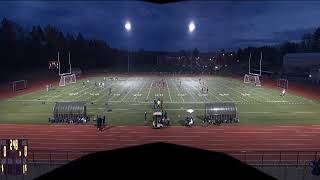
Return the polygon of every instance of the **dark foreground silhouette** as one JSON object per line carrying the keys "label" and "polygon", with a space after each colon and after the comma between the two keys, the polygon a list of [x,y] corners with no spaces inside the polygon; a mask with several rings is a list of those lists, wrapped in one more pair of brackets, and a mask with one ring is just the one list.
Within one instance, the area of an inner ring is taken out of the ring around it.
{"label": "dark foreground silhouette", "polygon": [[225,154],[216,152],[202,150],[178,145],[163,143],[155,143],[153,144],[149,144],[96,153],[87,155],[79,159],[58,168],[38,178],[39,180],[50,179],[58,180],[59,179],[103,179],[128,179],[149,178],[147,179],[159,178],[172,179],[171,175],[178,176],[180,180],[183,177],[194,177],[198,179],[275,179],[270,176],[250,166],[245,164],[240,161]]}

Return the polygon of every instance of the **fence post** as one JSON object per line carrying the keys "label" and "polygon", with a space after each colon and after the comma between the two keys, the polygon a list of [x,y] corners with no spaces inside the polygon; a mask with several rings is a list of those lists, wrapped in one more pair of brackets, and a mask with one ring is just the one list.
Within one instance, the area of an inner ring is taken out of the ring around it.
{"label": "fence post", "polygon": [[35,164],[34,153],[34,151],[32,151],[32,154],[33,158],[32,156],[33,160],[33,164]]}
{"label": "fence post", "polygon": [[245,150],[245,163],[247,163],[247,159],[246,161],[247,157],[247,152]]}
{"label": "fence post", "polygon": [[51,152],[50,150],[49,157],[49,163],[51,167]]}
{"label": "fence post", "polygon": [[299,158],[299,150],[297,153],[297,159],[296,164],[298,168]]}
{"label": "fence post", "polygon": [[261,163],[263,167],[264,164],[264,150],[262,153],[262,162]]}
{"label": "fence post", "polygon": [[317,151],[315,152],[315,156],[314,160],[317,160]]}
{"label": "fence post", "polygon": [[306,166],[307,166],[306,162],[303,163],[303,167],[302,180],[306,179],[305,178],[306,174],[305,170],[306,172]]}
{"label": "fence post", "polygon": [[287,166],[286,165],[282,167],[284,167],[284,180],[288,179],[287,178]]}
{"label": "fence post", "polygon": [[67,152],[67,162],[69,162],[69,158],[68,151]]}
{"label": "fence post", "polygon": [[279,165],[283,164],[282,163],[282,152],[280,150],[280,161]]}

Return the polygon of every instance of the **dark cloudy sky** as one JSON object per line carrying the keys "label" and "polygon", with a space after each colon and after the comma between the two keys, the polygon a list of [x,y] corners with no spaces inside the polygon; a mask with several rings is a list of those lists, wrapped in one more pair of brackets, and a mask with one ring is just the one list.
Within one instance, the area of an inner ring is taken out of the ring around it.
{"label": "dark cloudy sky", "polygon": [[[105,40],[110,46],[118,48],[126,48],[129,41],[130,48],[136,49],[143,48],[147,50],[166,50],[173,51],[183,49],[198,48],[202,51],[210,51],[224,48],[227,49],[235,49],[239,47],[245,47],[249,45],[259,45],[272,44],[287,40],[299,40],[303,34],[314,31],[316,27],[320,27],[320,2],[312,1],[282,1],[278,2],[274,1],[244,1],[240,2],[216,1],[199,1],[184,2],[162,5],[131,1],[113,2],[106,2],[102,1],[92,2],[81,1],[77,2],[73,1],[61,1],[57,2],[51,1],[16,1],[12,2],[0,2],[0,17],[6,17],[28,28],[32,27],[32,25],[39,25],[44,26],[48,24],[55,25],[65,32],[70,32],[75,34],[79,32],[83,33],[86,37]],[[124,23],[129,19],[132,24],[132,31],[129,36],[124,29]],[[196,27],[194,34],[188,34],[188,23],[194,20]]]}

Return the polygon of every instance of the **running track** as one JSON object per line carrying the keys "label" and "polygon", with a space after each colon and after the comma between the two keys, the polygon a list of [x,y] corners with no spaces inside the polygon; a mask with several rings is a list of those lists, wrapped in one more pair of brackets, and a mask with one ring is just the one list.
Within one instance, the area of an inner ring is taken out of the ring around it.
{"label": "running track", "polygon": [[[42,157],[35,152],[39,151],[52,152],[59,151],[92,152],[104,150],[108,150],[142,144],[156,142],[166,142],[195,147],[208,150],[226,152],[249,151],[279,152],[272,154],[263,156],[265,162],[272,161],[278,161],[280,151],[309,151],[310,153],[300,153],[299,162],[311,160],[315,159],[314,152],[320,150],[320,125],[292,126],[273,125],[268,126],[238,125],[228,125],[205,127],[198,126],[189,128],[181,126],[174,126],[163,129],[156,130],[146,126],[111,126],[100,132],[92,125],[23,125],[2,124],[0,127],[0,139],[15,138],[19,138],[28,139],[29,145],[29,154],[35,151],[34,159],[48,159],[48,157]],[[283,154],[280,158],[283,161],[289,161],[296,162],[297,154]],[[261,155],[253,155],[245,157],[246,161],[250,160],[255,162],[261,160]],[[50,159],[66,159],[65,155],[58,155],[50,157]],[[239,159],[243,160],[243,155],[234,155]],[[70,154],[68,159],[73,159],[79,157],[79,155],[72,158]]]}

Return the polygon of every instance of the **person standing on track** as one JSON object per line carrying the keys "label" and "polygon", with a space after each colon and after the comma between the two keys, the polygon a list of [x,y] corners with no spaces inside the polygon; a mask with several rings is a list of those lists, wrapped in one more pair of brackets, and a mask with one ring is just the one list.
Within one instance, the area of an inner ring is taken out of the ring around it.
{"label": "person standing on track", "polygon": [[100,130],[100,125],[101,125],[99,116],[97,114],[96,121],[97,129]]}

